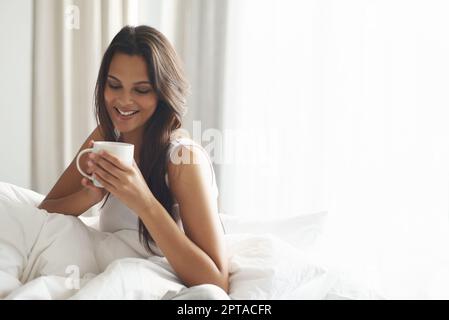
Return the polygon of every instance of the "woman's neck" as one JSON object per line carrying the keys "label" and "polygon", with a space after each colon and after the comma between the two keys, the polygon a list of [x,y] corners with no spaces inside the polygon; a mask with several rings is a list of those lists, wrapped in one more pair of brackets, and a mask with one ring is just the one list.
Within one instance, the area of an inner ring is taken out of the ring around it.
{"label": "woman's neck", "polygon": [[121,133],[120,135],[120,139],[121,141],[126,143],[133,144],[134,146],[134,158],[137,164],[139,163],[141,146],[142,144],[142,133],[136,132],[128,132],[126,133]]}

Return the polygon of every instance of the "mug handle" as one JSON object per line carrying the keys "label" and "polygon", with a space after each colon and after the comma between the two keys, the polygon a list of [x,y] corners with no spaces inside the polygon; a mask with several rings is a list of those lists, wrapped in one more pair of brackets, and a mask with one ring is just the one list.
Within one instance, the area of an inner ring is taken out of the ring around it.
{"label": "mug handle", "polygon": [[78,170],[81,174],[83,176],[87,178],[92,181],[94,181],[93,177],[86,174],[81,168],[79,164],[79,161],[80,157],[85,153],[94,151],[93,150],[93,148],[89,148],[82,150],[77,156],[76,161],[76,165]]}

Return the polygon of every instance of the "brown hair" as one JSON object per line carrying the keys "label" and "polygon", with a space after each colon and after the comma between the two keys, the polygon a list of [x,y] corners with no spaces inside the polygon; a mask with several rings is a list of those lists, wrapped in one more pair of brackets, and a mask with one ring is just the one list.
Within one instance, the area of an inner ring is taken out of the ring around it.
{"label": "brown hair", "polygon": [[[158,103],[155,111],[145,124],[139,162],[139,168],[147,184],[155,197],[171,215],[173,201],[170,191],[165,183],[165,174],[167,170],[166,154],[168,149],[172,132],[182,126],[182,117],[185,112],[186,97],[189,89],[181,64],[173,47],[164,35],[152,27],[142,25],[136,27],[124,26],[113,39],[104,54],[101,64],[95,88],[95,111],[97,122],[100,126],[105,141],[116,141],[116,136],[113,124],[106,109],[104,93],[106,82],[111,61],[115,53],[121,53],[141,56],[145,59],[150,82],[158,96]],[[147,250],[151,252],[150,243],[153,239],[141,220],[139,218],[139,236],[140,240]]]}

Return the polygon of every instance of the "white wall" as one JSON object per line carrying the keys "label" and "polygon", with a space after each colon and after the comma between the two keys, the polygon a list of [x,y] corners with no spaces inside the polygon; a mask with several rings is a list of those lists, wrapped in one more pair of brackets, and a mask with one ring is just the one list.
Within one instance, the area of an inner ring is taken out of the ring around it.
{"label": "white wall", "polygon": [[0,181],[12,183],[26,188],[30,188],[31,169],[31,107],[32,81],[32,31],[33,5],[31,0],[9,1],[1,0],[0,5],[0,41],[1,45],[0,56],[0,68],[1,72],[0,85]]}

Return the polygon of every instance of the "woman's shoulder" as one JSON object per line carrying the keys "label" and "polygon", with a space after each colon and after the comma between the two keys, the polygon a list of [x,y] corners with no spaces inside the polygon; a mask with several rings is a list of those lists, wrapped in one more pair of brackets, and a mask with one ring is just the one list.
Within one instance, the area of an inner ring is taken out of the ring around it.
{"label": "woman's shoulder", "polygon": [[[200,164],[199,170],[205,171],[206,181],[210,181],[215,190],[216,189],[215,178],[215,174],[209,154],[202,146],[202,145],[191,138],[187,131],[180,130],[182,131],[174,132],[171,136],[170,146],[167,155],[168,164],[167,171],[165,175],[166,184],[170,189],[169,176],[174,180],[179,176],[182,164]],[[198,170],[198,168],[191,168],[188,170]]]}
{"label": "woman's shoulder", "polygon": [[98,124],[97,126],[92,133],[90,138],[94,140],[95,141],[100,141],[105,140],[105,138],[106,134],[104,133],[102,128],[101,125]]}
{"label": "woman's shoulder", "polygon": [[171,139],[167,154],[167,160],[173,164],[177,165],[180,164],[192,163],[197,164],[210,164],[210,158],[208,152],[204,149],[202,145],[191,138],[188,132],[184,129],[179,129],[171,135]]}

